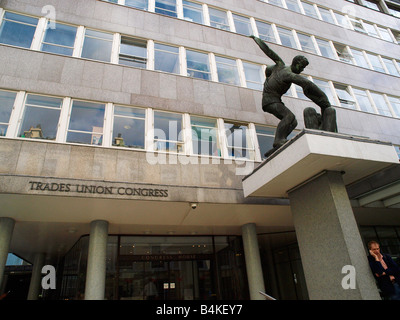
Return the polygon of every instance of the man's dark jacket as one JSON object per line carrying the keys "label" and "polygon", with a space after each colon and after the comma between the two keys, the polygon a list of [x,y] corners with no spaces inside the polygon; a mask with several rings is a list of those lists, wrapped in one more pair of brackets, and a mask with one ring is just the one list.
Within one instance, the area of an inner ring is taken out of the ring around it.
{"label": "man's dark jacket", "polygon": [[[390,279],[389,275],[393,275],[396,279],[397,283],[400,283],[400,268],[393,260],[390,255],[382,253],[383,259],[386,264],[388,268],[385,270],[380,262],[375,260],[376,259],[369,254],[368,259],[371,269],[379,287],[383,295],[386,296],[394,294],[394,288],[393,284]],[[381,274],[385,273],[385,275]]]}

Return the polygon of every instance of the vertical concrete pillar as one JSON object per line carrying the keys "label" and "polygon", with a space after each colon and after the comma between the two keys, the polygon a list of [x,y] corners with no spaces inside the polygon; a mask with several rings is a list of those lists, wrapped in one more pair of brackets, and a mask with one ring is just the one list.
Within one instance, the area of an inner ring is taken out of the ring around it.
{"label": "vertical concrete pillar", "polygon": [[[291,208],[309,295],[310,299],[329,300],[355,300],[380,299],[367,259],[363,244],[342,177],[341,172],[327,172],[288,192],[290,200]],[[354,279],[355,288],[348,287]]]}
{"label": "vertical concrete pillar", "polygon": [[242,235],[245,257],[250,296],[250,300],[264,300],[264,297],[259,293],[260,291],[265,292],[264,280],[263,275],[260,256],[258,243],[256,230],[256,226],[253,222],[242,226]]}
{"label": "vertical concrete pillar", "polygon": [[91,221],[88,254],[87,272],[86,276],[85,295],[85,300],[103,300],[105,292],[106,268],[106,256],[108,232],[108,222],[101,220]]}
{"label": "vertical concrete pillar", "polygon": [[41,283],[42,275],[41,271],[44,264],[45,256],[43,253],[37,253],[35,256],[33,266],[31,279],[28,293],[27,300],[37,300],[40,292],[41,290]]}
{"label": "vertical concrete pillar", "polygon": [[4,275],[5,266],[7,259],[8,254],[15,222],[13,219],[5,217],[0,217],[0,287],[1,289]]}

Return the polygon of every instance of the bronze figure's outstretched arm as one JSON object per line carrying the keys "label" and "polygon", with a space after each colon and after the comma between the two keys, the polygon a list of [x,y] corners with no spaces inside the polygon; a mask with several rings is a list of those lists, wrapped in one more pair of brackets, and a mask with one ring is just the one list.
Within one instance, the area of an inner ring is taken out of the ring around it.
{"label": "bronze figure's outstretched arm", "polygon": [[259,38],[258,38],[253,35],[249,36],[254,40],[263,52],[277,64],[284,64],[283,60],[271,49],[268,46],[264,41]]}

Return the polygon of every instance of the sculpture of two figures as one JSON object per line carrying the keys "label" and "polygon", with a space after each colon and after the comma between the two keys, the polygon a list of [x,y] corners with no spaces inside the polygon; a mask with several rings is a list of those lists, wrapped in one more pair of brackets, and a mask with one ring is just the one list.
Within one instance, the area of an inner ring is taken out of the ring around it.
{"label": "sculpture of two figures", "polygon": [[266,78],[263,91],[262,106],[263,111],[270,113],[277,117],[280,121],[276,130],[273,146],[265,155],[267,157],[277,150],[287,142],[287,136],[297,127],[297,122],[294,114],[286,107],[281,98],[289,89],[293,82],[303,88],[304,95],[307,97],[321,108],[321,113],[317,113],[316,109],[309,107],[304,110],[304,122],[306,128],[333,132],[337,132],[336,115],[335,109],[331,106],[326,94],[311,81],[299,75],[309,63],[306,57],[302,56],[296,56],[293,60],[291,66],[286,66],[283,60],[272,50],[268,46],[263,40],[254,36],[251,36],[265,54],[276,63],[266,68]]}

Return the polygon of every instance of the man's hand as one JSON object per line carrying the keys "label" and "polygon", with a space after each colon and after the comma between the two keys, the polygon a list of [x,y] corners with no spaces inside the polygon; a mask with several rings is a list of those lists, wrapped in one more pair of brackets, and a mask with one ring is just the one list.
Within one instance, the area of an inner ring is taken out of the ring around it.
{"label": "man's hand", "polygon": [[379,261],[378,256],[371,250],[369,250],[370,255],[375,258],[376,261]]}

